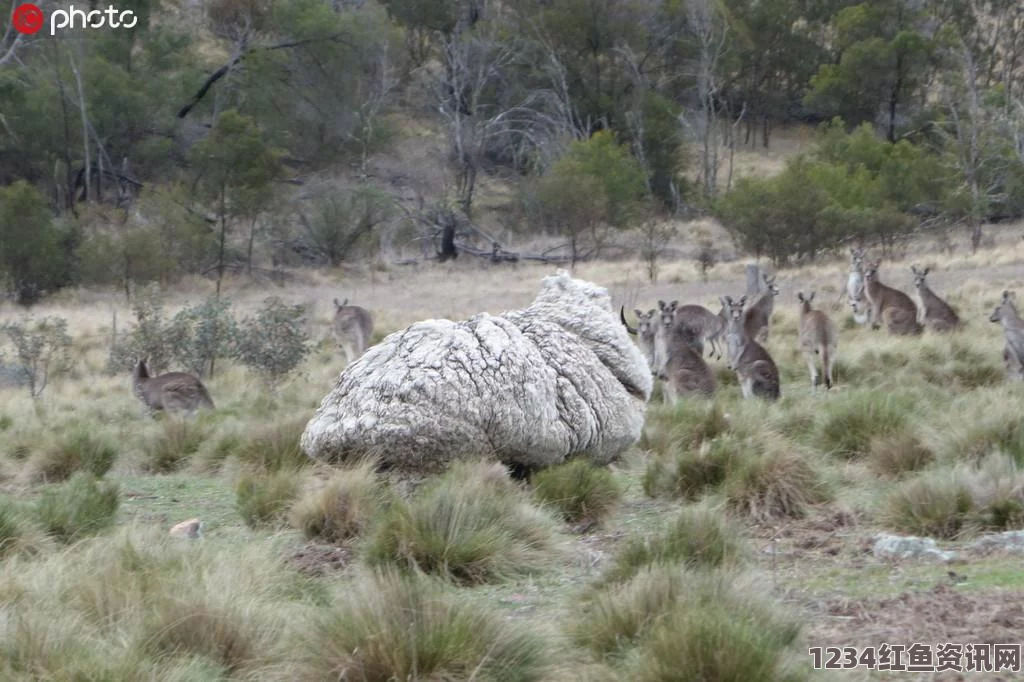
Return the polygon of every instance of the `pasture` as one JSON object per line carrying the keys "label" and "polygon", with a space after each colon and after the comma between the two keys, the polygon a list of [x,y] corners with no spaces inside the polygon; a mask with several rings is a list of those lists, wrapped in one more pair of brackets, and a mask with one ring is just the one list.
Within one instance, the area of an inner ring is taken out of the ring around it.
{"label": "pasture", "polygon": [[[978,539],[1024,526],[1024,384],[1007,382],[1002,365],[1003,331],[988,319],[1005,289],[1024,291],[1024,247],[1018,227],[990,228],[994,241],[975,254],[947,254],[927,244],[911,244],[903,257],[882,259],[880,280],[909,294],[912,264],[931,268],[928,284],[958,310],[964,330],[900,338],[856,324],[843,301],[847,260],[779,271],[768,349],[780,369],[783,397],[774,403],[745,399],[724,360],[710,360],[719,384],[714,399],[685,398],[673,408],[651,399],[643,439],[604,474],[569,465],[520,484],[486,466],[458,467],[443,479],[417,480],[313,463],[297,448],[301,430],[344,366],[329,333],[334,297],[364,306],[376,317],[374,341],[421,318],[457,318],[527,306],[551,265],[492,266],[462,258],[451,264],[304,275],[274,293],[307,307],[314,348],[299,372],[273,391],[239,365],[225,364],[206,384],[218,408],[191,420],[146,418],[131,391],[131,373],[105,374],[113,311],[123,329],[130,309],[116,293],[64,292],[33,313],[67,318],[75,366],[33,402],[22,387],[0,388],[0,675],[7,680],[263,680],[629,680],[964,679],[960,674],[812,671],[808,647],[1017,642],[1024,625],[1020,555]],[[743,294],[743,260],[718,264],[704,281],[692,261],[666,261],[657,284],[647,282],[644,263],[629,260],[582,263],[574,276],[608,287],[616,307],[651,309],[660,298],[718,308],[718,296]],[[840,328],[834,389],[813,391],[798,345],[798,292],[810,293]],[[877,535],[930,536],[952,557],[891,558],[874,552]],[[267,295],[268,285],[229,280],[224,293],[243,311]],[[204,524],[198,539],[168,537],[172,525],[197,516]],[[210,285],[199,281],[171,294],[171,314]],[[969,679],[1011,679],[1006,672]],[[19,315],[4,307],[4,322]]]}

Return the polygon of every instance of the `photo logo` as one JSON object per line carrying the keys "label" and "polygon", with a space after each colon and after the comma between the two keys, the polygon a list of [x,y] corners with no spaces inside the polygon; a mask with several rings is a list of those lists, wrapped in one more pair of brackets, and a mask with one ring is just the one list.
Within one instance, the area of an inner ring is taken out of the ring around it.
{"label": "photo logo", "polygon": [[[59,9],[53,11],[50,17],[50,36],[54,35],[58,29],[92,28],[97,29],[106,27],[115,28],[133,28],[137,23],[137,18],[131,10],[120,11],[110,4],[105,10],[82,10],[70,5],[67,10]],[[12,15],[12,26],[21,34],[32,35],[38,32],[45,22],[45,15],[39,7],[31,3],[23,3],[16,8]]]}

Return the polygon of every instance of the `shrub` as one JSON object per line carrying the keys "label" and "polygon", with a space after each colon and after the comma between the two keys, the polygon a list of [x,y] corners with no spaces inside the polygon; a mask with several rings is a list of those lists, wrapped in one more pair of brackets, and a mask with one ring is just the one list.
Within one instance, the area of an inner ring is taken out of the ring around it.
{"label": "shrub", "polygon": [[69,351],[73,342],[67,331],[67,321],[60,317],[46,317],[38,321],[26,320],[22,322],[3,324],[0,329],[5,333],[13,347],[20,371],[32,399],[38,399],[49,383],[50,378],[66,372],[70,369]]}
{"label": "shrub", "polygon": [[244,365],[261,375],[268,383],[275,385],[298,367],[310,350],[309,339],[302,322],[305,312],[303,306],[288,306],[275,297],[265,299],[263,307],[253,316],[248,317],[242,322],[237,347],[237,357]]}
{"label": "shrub", "polygon": [[604,467],[595,466],[586,459],[578,458],[569,462],[538,472],[533,479],[535,498],[557,510],[564,520],[571,523],[586,519],[597,522],[607,517],[616,507],[622,496],[622,490],[611,471]]}
{"label": "shrub", "polygon": [[213,374],[215,360],[232,357],[239,332],[237,323],[230,311],[231,303],[226,299],[211,297],[201,304],[181,310],[167,325],[167,332],[172,348],[172,357],[183,367],[201,377]]}
{"label": "shrub", "polygon": [[114,375],[131,370],[134,362],[143,358],[147,359],[147,367],[153,375],[164,373],[175,355],[168,323],[165,319],[163,296],[158,285],[154,283],[137,294],[132,306],[132,313],[136,321],[135,327],[121,339],[115,341],[111,348],[106,369],[108,374]]}
{"label": "shrub", "polygon": [[35,509],[36,516],[45,531],[60,541],[68,543],[83,537],[100,533],[113,525],[120,504],[119,489],[116,483],[99,481],[90,472],[78,471],[66,482],[43,491]]}
{"label": "shrub", "polygon": [[97,477],[102,477],[111,469],[117,456],[117,447],[107,435],[96,435],[82,426],[76,426],[39,451],[29,464],[34,479],[49,482],[64,481],[77,471],[81,470],[89,472]]}
{"label": "shrub", "polygon": [[267,472],[273,472],[285,469],[298,469],[310,464],[311,460],[300,447],[301,436],[308,421],[308,416],[300,416],[254,429],[249,436],[244,436],[235,453],[238,459],[251,468]]}
{"label": "shrub", "polygon": [[278,525],[283,522],[288,510],[300,491],[299,475],[289,469],[267,474],[244,474],[239,480],[235,488],[237,509],[249,528]]}
{"label": "shrub", "polygon": [[339,671],[364,682],[389,682],[393,680],[433,679],[439,680],[472,679],[524,682],[546,679],[549,665],[549,649],[542,634],[527,626],[507,619],[459,596],[435,581],[420,576],[385,571],[362,577],[343,593],[336,605],[315,620],[297,641],[299,663],[293,679],[304,681],[322,680],[337,677]]}
{"label": "shrub", "polygon": [[724,518],[720,510],[703,505],[685,508],[670,527],[663,533],[648,537],[632,537],[616,555],[611,565],[602,576],[599,584],[620,583],[630,579],[645,567],[653,565],[683,565],[701,567],[719,567],[731,565],[743,561],[745,554],[745,545],[738,530]]}
{"label": "shrub", "polygon": [[290,512],[291,525],[300,530],[307,539],[317,539],[331,543],[340,543],[351,538],[364,536],[378,516],[382,514],[392,501],[390,489],[375,475],[373,463],[366,463],[358,467],[341,471],[334,475],[323,488],[308,495],[297,502]]}
{"label": "shrub", "polygon": [[756,521],[769,521],[780,518],[801,518],[808,512],[808,506],[831,500],[831,495],[817,471],[806,456],[781,439],[770,435],[762,435],[758,448],[742,459],[734,470],[730,472],[725,483],[725,494],[729,508]]}
{"label": "shrub", "polygon": [[529,504],[528,497],[509,480],[500,466],[481,463],[458,463],[437,480],[424,486],[410,501],[402,501],[393,506],[382,520],[371,539],[367,557],[371,564],[391,564],[418,569],[466,584],[493,582],[537,572],[550,566],[557,553],[553,519]]}
{"label": "shrub", "polygon": [[179,470],[189,458],[197,452],[209,436],[209,429],[201,422],[171,417],[163,420],[155,430],[144,437],[142,444],[142,469],[154,473],[169,473]]}

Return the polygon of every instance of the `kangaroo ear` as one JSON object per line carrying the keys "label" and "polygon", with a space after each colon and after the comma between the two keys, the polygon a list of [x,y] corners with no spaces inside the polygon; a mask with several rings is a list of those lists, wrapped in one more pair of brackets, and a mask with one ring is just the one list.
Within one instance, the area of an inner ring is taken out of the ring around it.
{"label": "kangaroo ear", "polygon": [[931,269],[926,267],[922,273],[922,276],[926,276],[930,271],[930,270]]}
{"label": "kangaroo ear", "polygon": [[798,300],[801,302],[802,302],[805,300],[802,292],[798,292],[797,295]]}
{"label": "kangaroo ear", "polygon": [[634,314],[638,317],[642,317],[643,315],[643,313],[638,309],[634,309]]}
{"label": "kangaroo ear", "polygon": [[658,303],[659,309],[663,310],[666,307],[666,303],[662,300],[658,300]]}
{"label": "kangaroo ear", "polygon": [[747,297],[748,296],[744,295],[739,299],[739,303],[741,306],[744,305],[747,299]]}
{"label": "kangaroo ear", "polygon": [[815,296],[816,292],[812,291],[807,298],[807,302],[812,302]]}
{"label": "kangaroo ear", "polygon": [[914,275],[918,275],[918,271],[916,267],[917,266],[912,265],[911,268],[912,272]]}

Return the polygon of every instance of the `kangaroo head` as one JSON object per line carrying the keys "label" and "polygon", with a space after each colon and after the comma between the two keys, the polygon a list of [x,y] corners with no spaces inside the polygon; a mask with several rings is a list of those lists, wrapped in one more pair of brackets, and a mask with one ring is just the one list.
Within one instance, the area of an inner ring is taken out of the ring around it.
{"label": "kangaroo head", "polygon": [[779,289],[775,285],[776,276],[769,277],[766,273],[763,278],[768,290],[773,296],[777,296],[779,293]]}
{"label": "kangaroo head", "polygon": [[914,278],[914,284],[916,288],[920,288],[926,285],[925,279],[931,268],[924,268],[923,270],[919,270],[914,266],[912,264],[911,268]]}
{"label": "kangaroo head", "polygon": [[865,262],[863,273],[865,281],[877,281],[878,277],[877,272],[880,262],[877,261],[873,262]]}
{"label": "kangaroo head", "polygon": [[812,290],[807,296],[802,292],[798,292],[797,296],[798,300],[802,305],[802,307],[805,311],[809,311],[816,292]]}
{"label": "kangaroo head", "polygon": [[654,329],[656,310],[652,309],[649,310],[645,313],[636,308],[634,312],[637,318],[637,332],[642,335],[647,335]]}
{"label": "kangaroo head", "polygon": [[997,305],[989,319],[992,322],[999,322],[1006,317],[1017,314],[1015,303],[1015,293],[1008,290],[1004,290],[1000,303]]}
{"label": "kangaroo head", "polygon": [[747,299],[746,294],[737,301],[733,301],[731,297],[726,296],[721,300],[728,310],[729,320],[736,321],[742,323],[745,304]]}
{"label": "kangaroo head", "polygon": [[[659,326],[667,332],[674,326],[677,301],[672,301],[671,304],[661,306],[658,322]],[[659,301],[659,305],[663,302]]]}
{"label": "kangaroo head", "polygon": [[344,299],[344,301],[340,302],[335,297],[334,302],[336,309],[340,310],[342,308],[347,305],[348,298]]}
{"label": "kangaroo head", "polygon": [[865,253],[864,249],[859,247],[850,249],[851,261],[851,266],[855,269],[859,270],[863,265],[865,257]]}

